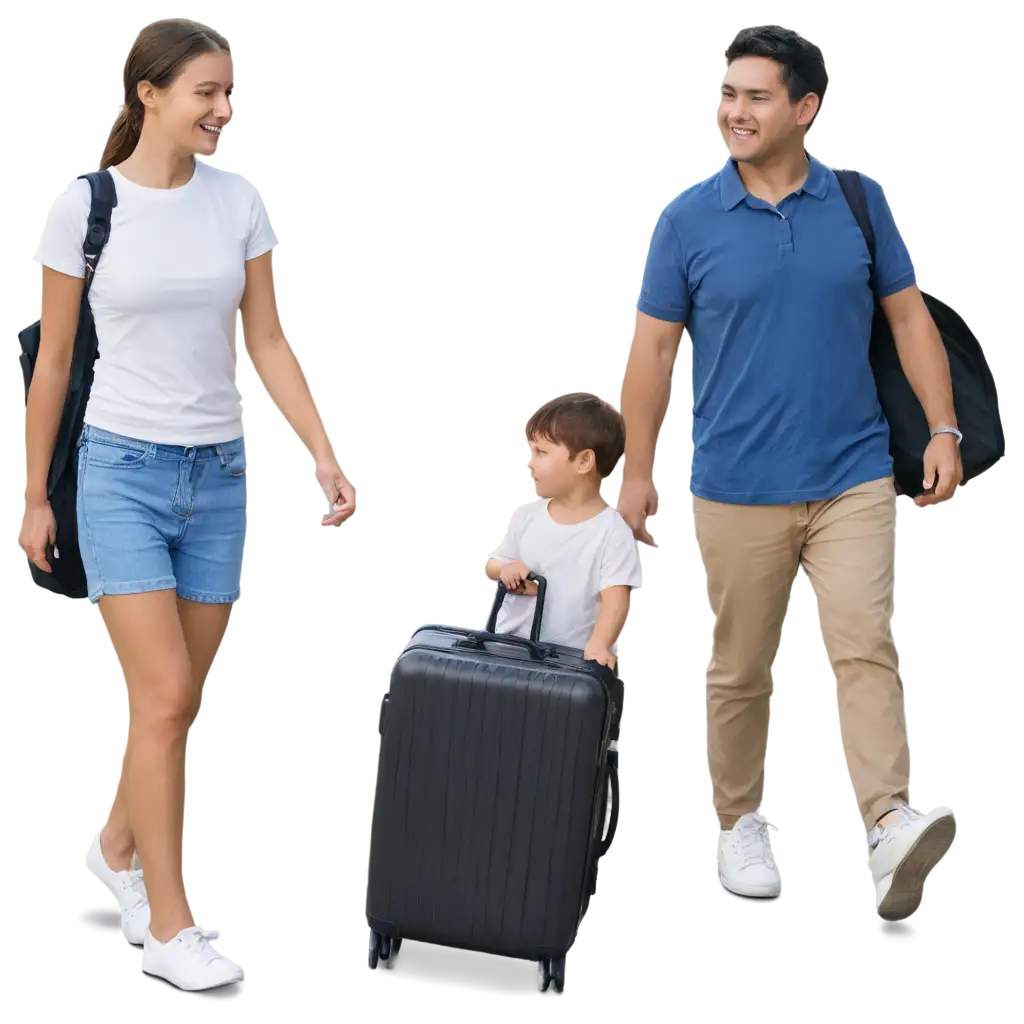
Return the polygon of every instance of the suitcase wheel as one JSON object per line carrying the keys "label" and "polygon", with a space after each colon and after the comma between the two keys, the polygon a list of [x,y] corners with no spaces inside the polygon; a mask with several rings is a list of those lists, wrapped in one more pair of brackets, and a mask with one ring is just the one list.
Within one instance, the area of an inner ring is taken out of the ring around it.
{"label": "suitcase wheel", "polygon": [[546,992],[553,981],[556,992],[560,993],[564,990],[565,963],[566,957],[562,956],[557,958],[544,958],[539,961],[538,970],[538,987],[541,992]]}
{"label": "suitcase wheel", "polygon": [[378,971],[388,966],[394,953],[394,940],[371,929],[368,935],[369,942],[367,948],[367,968],[371,971]]}
{"label": "suitcase wheel", "polygon": [[386,936],[382,936],[381,940],[380,955],[380,960],[383,961],[386,969],[392,968],[400,950],[402,942],[401,938],[393,938]]}

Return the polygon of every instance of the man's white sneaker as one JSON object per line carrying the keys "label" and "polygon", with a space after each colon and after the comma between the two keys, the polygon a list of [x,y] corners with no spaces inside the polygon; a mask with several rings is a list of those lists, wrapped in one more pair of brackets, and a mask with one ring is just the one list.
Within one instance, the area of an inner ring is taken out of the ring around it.
{"label": "man's white sneaker", "polygon": [[142,964],[143,972],[161,978],[186,991],[198,991],[229,985],[243,980],[244,972],[240,966],[217,952],[208,941],[220,935],[215,931],[205,931],[197,926],[185,929],[165,944],[155,940],[147,929]]}
{"label": "man's white sneaker", "polygon": [[924,815],[904,804],[893,809],[898,818],[886,826],[876,825],[867,836],[870,849],[869,865],[876,888],[877,913],[885,920],[892,921],[904,919],[914,913],[920,904],[926,877],[948,850],[955,836],[956,828],[953,812],[949,808],[940,807]]}
{"label": "man's white sneaker", "polygon": [[[131,944],[140,946],[144,944],[150,921],[150,909],[142,870],[139,866],[126,871],[114,871],[107,864],[103,855],[98,832],[87,854],[86,864],[90,871],[104,884],[117,900],[121,914],[121,931]],[[138,864],[137,856],[132,864]]]}
{"label": "man's white sneaker", "polygon": [[732,829],[721,831],[718,846],[718,867],[720,881],[727,890],[742,896],[765,898],[777,897],[781,892],[781,877],[773,856],[768,831],[772,826],[759,814],[750,813],[742,816]]}

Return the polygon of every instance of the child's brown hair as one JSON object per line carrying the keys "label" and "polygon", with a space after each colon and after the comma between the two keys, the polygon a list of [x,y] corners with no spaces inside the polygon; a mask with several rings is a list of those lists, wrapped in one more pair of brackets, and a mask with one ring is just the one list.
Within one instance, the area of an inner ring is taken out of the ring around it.
{"label": "child's brown hair", "polygon": [[556,398],[542,406],[530,419],[526,427],[526,439],[546,438],[567,448],[572,458],[588,449],[594,452],[597,470],[601,478],[609,476],[624,453],[625,443],[625,424],[619,412],[608,403],[589,393],[573,393]]}

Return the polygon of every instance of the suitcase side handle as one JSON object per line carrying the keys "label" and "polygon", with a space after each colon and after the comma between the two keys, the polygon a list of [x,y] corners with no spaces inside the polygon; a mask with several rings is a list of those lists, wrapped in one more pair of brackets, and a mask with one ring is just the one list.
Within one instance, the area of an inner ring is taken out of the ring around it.
{"label": "suitcase side handle", "polygon": [[616,749],[609,749],[607,767],[607,782],[611,789],[612,803],[607,832],[600,843],[596,857],[600,858],[607,854],[613,842],[617,828],[619,811],[618,753]]}
{"label": "suitcase side handle", "polygon": [[[531,628],[530,640],[535,643],[539,643],[547,583],[546,578],[535,573],[530,573],[527,578],[538,583],[538,590],[533,622]],[[495,634],[498,614],[508,590],[503,583],[499,580],[495,599],[485,629],[488,633]]]}

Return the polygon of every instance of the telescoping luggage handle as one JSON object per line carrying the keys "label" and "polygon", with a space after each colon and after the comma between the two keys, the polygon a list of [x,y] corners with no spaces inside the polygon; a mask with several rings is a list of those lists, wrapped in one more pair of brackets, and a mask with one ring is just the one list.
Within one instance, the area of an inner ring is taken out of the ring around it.
{"label": "telescoping luggage handle", "polygon": [[549,645],[543,644],[539,641],[547,582],[545,577],[530,572],[527,578],[537,583],[538,587],[534,616],[529,639],[510,634],[499,634],[495,632],[498,614],[508,590],[502,582],[498,582],[496,596],[485,629],[481,631],[472,631],[463,639],[457,642],[456,646],[479,648],[488,643],[501,643],[524,647],[530,651],[531,657],[540,660],[554,655]]}

